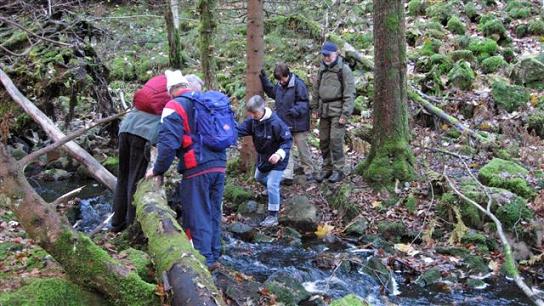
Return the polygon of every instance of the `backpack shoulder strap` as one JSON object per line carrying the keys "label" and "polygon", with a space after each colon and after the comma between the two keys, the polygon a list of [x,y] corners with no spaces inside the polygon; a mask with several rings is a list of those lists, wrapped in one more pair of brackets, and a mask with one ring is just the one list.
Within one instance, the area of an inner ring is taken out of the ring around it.
{"label": "backpack shoulder strap", "polygon": [[338,72],[337,73],[337,77],[341,85],[341,91],[342,101],[344,97],[344,85],[343,74],[344,64],[344,60],[342,57],[342,63]]}

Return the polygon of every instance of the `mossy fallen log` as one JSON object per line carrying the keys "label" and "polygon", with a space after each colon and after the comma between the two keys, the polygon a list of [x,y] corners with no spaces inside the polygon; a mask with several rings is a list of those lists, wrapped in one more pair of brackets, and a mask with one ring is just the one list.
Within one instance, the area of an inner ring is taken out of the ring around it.
{"label": "mossy fallen log", "polygon": [[136,207],[136,215],[143,231],[148,240],[148,251],[154,262],[158,275],[163,275],[163,281],[167,281],[173,293],[173,305],[225,305],[222,296],[216,287],[211,276],[204,262],[204,258],[193,247],[175,217],[175,212],[169,208],[164,190],[160,189],[156,181],[144,180],[139,183],[133,202]]}
{"label": "mossy fallen log", "polygon": [[30,237],[53,257],[63,268],[72,281],[82,286],[94,289],[102,293],[117,305],[159,305],[159,299],[155,294],[155,285],[143,281],[135,272],[130,270],[112,257],[85,235],[74,231],[66,219],[60,216],[51,205],[47,203],[35,192],[26,179],[22,170],[22,166],[7,154],[5,146],[0,143],[0,201],[4,201],[16,214],[17,219]]}

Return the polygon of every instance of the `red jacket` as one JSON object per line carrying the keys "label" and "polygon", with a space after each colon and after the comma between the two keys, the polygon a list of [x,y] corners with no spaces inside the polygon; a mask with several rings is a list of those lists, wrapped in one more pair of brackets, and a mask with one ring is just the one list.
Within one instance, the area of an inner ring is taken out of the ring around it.
{"label": "red jacket", "polygon": [[154,77],[144,84],[144,86],[135,93],[133,101],[136,108],[141,111],[157,115],[161,115],[163,109],[166,104],[171,98],[167,91],[166,82],[167,84],[166,76],[164,74]]}

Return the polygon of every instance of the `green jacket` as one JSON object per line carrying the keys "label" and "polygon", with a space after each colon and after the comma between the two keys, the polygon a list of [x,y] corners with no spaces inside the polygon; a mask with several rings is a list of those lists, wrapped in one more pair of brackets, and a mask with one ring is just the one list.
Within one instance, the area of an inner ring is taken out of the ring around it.
{"label": "green jacket", "polygon": [[152,144],[156,144],[158,136],[160,123],[161,123],[161,116],[148,113],[134,109],[126,115],[124,119],[121,122],[119,128],[119,133],[127,133],[139,136],[147,140]]}
{"label": "green jacket", "polygon": [[[354,106],[355,87],[353,74],[348,64],[343,64],[343,59],[339,55],[337,62],[331,66],[327,66],[322,62],[319,70],[317,83],[314,89],[313,97],[311,105],[311,109],[318,112],[321,118],[327,118],[344,116],[348,117],[352,114]],[[341,91],[342,86],[339,79],[338,74],[342,70],[343,94]],[[323,77],[319,78],[320,74]]]}

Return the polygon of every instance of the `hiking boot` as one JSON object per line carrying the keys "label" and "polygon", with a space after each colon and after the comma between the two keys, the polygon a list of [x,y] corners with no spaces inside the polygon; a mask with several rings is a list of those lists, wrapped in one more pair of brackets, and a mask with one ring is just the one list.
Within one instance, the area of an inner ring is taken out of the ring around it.
{"label": "hiking boot", "polygon": [[278,217],[276,216],[268,215],[260,224],[260,226],[265,227],[270,227],[277,226],[278,224]]}
{"label": "hiking boot", "polygon": [[219,262],[215,262],[213,263],[208,265],[208,269],[211,273],[212,272],[217,269],[221,267],[221,264]]}
{"label": "hiking boot", "polygon": [[281,185],[287,186],[289,186],[293,185],[293,179],[289,178],[284,178],[283,180],[282,178]]}
{"label": "hiking boot", "polygon": [[320,183],[324,180],[330,177],[333,173],[333,172],[329,170],[330,171],[321,171],[315,178],[316,181]]}
{"label": "hiking boot", "polygon": [[331,183],[336,183],[341,181],[342,179],[343,181],[344,176],[343,172],[335,171],[334,171],[332,175],[328,178],[328,181]]}

